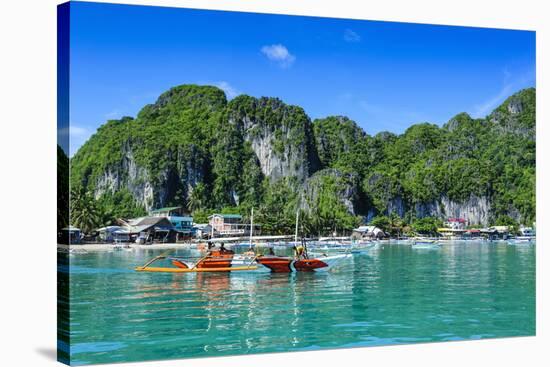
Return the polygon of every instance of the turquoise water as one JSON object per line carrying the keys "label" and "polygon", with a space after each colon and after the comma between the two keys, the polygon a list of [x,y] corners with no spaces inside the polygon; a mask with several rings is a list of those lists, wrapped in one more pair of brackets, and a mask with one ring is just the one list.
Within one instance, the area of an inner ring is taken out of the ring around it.
{"label": "turquoise water", "polygon": [[[136,273],[132,269],[164,251],[152,249],[70,255],[70,355],[72,364],[82,364],[306,350],[427,342],[535,335],[535,246],[512,246],[504,244],[470,243],[446,245],[438,250],[422,250],[403,245],[386,245],[367,254],[356,255],[334,271],[326,273],[263,274],[243,273],[219,274],[182,274]],[[177,251],[182,255],[199,256],[196,251]]]}

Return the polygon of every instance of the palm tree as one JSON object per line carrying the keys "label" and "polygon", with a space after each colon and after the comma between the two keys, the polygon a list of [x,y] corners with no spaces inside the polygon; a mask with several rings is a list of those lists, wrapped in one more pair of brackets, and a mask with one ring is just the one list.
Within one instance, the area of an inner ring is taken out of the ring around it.
{"label": "palm tree", "polygon": [[400,216],[394,212],[390,214],[389,221],[389,228],[391,233],[394,234],[396,233],[399,237],[400,235],[404,225],[403,221]]}
{"label": "palm tree", "polygon": [[85,233],[90,233],[100,225],[101,221],[98,208],[94,198],[82,187],[78,187],[71,190],[70,203],[70,220],[71,224],[81,229]]}
{"label": "palm tree", "polygon": [[190,194],[187,202],[187,206],[189,210],[193,212],[201,209],[205,206],[205,202],[204,198],[205,194],[205,188],[203,183],[198,183],[193,189]]}

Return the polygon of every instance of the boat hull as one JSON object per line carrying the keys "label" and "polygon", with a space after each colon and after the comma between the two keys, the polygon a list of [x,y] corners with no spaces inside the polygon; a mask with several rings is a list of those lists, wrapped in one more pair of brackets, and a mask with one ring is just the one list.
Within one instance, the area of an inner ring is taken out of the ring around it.
{"label": "boat hull", "polygon": [[305,272],[316,272],[328,270],[337,263],[344,259],[353,256],[350,254],[346,254],[342,255],[338,255],[317,258],[296,260],[286,257],[259,257],[256,261],[270,270],[275,273]]}
{"label": "boat hull", "polygon": [[[290,257],[264,256],[234,255],[223,257],[207,257],[202,259],[195,263],[176,257],[168,257],[160,256],[153,259],[146,264],[135,268],[136,271],[143,272],[191,273],[196,272],[223,272],[246,271],[284,273],[297,272],[307,272],[326,271],[340,261],[353,255],[345,254],[317,258],[296,260]],[[173,267],[157,266],[159,267],[149,266],[154,262],[163,259],[170,260]]]}

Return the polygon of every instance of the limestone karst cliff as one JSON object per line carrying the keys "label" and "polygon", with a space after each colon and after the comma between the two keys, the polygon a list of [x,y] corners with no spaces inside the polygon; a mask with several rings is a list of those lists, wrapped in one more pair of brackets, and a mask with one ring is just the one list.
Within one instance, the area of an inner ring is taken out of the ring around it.
{"label": "limestone karst cliff", "polygon": [[535,213],[535,89],[522,90],[509,98],[486,118],[475,119],[462,112],[441,127],[427,123],[412,125],[404,134],[381,133],[371,137],[353,121],[343,116],[332,116],[312,121],[301,107],[289,105],[276,98],[257,98],[241,95],[228,102],[223,91],[213,86],[181,85],[163,93],[154,104],[144,106],[137,116],[107,121],[79,150],[71,160],[71,185],[83,187],[99,200],[107,200],[115,208],[131,201],[146,210],[169,205],[185,205],[188,209],[262,206],[272,187],[279,181],[292,182],[292,190],[299,193],[304,209],[330,186],[335,198],[349,214],[371,218],[376,215],[395,213],[402,217],[465,217],[472,224],[490,224],[499,216],[506,215],[518,221],[534,220]]}

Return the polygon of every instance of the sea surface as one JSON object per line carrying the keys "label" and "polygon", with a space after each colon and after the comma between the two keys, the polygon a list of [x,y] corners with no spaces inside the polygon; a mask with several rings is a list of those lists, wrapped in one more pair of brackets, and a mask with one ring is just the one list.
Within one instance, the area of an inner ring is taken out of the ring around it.
{"label": "sea surface", "polygon": [[[137,273],[132,269],[164,251],[155,249],[90,253],[69,255],[70,266],[59,266],[60,274],[70,273],[70,345],[60,341],[60,347],[70,354],[71,363],[79,365],[99,363],[310,350],[479,339],[535,335],[535,245],[512,246],[505,243],[470,242],[443,245],[440,249],[414,249],[406,245],[386,244],[365,254],[356,254],[331,272],[279,274],[264,273],[190,274]],[[178,250],[176,254],[197,257],[201,254],[194,250]]]}

